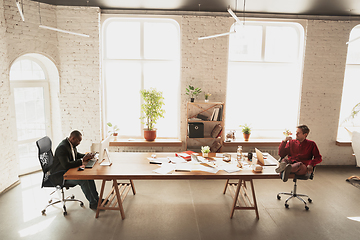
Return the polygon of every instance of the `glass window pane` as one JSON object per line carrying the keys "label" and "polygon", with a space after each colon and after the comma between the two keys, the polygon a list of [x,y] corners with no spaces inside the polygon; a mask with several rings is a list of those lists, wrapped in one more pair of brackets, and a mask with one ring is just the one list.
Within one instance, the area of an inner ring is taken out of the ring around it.
{"label": "glass window pane", "polygon": [[174,137],[174,138],[178,136],[178,128],[174,128],[174,126],[177,126],[179,121],[179,94],[180,96],[179,87],[179,65],[175,63],[171,62],[160,63],[158,62],[152,62],[144,64],[144,89],[156,88],[156,90],[163,92],[164,101],[165,105],[164,104],[163,109],[167,112],[164,114],[164,118],[159,119],[155,127],[158,129],[157,135],[160,137]]}
{"label": "glass window pane", "polygon": [[[354,40],[350,43],[348,45],[347,64],[360,64],[360,39],[359,39],[356,38],[360,38],[360,26],[356,26],[351,32],[350,35],[349,40]],[[357,39],[358,40],[355,40],[353,39]]]}
{"label": "glass window pane", "polygon": [[18,131],[18,141],[26,140],[28,139],[40,137],[46,135],[46,128],[45,107],[44,102],[43,87],[28,87],[26,88],[14,88],[14,98],[15,106],[16,122]]}
{"label": "glass window pane", "polygon": [[35,167],[41,168],[40,167],[40,166],[37,154],[38,154],[38,152],[35,141],[30,143],[20,144],[18,146],[18,156],[21,161],[19,162],[20,172],[22,172],[27,169],[32,169]]}
{"label": "glass window pane", "polygon": [[109,23],[106,29],[106,36],[105,40],[106,44],[105,46],[106,52],[106,57],[109,59],[140,59],[140,22],[122,21],[116,21]]}
{"label": "glass window pane", "polygon": [[297,32],[294,27],[279,26],[266,26],[265,55],[265,61],[276,62],[291,62],[296,61],[298,57],[299,45],[299,37]]}
{"label": "glass window pane", "polygon": [[23,60],[18,60],[11,66],[10,73],[10,80],[44,80],[45,78],[45,74],[43,70],[38,63],[28,59],[21,59]]}
{"label": "glass window pane", "polygon": [[171,23],[148,22],[144,22],[144,59],[178,59],[179,55],[179,40],[178,31],[175,25]]}
{"label": "glass window pane", "polygon": [[119,135],[128,136],[141,136],[140,110],[141,68],[140,62],[120,61],[108,62],[105,67],[106,89],[106,110],[107,108],[106,116],[107,122],[109,122],[120,127]]}
{"label": "glass window pane", "polygon": [[[229,38],[231,43],[229,46],[229,61],[261,61],[262,37],[262,26],[238,25],[236,25],[235,28],[236,34],[231,34]],[[232,32],[234,29],[234,25],[231,29]]]}

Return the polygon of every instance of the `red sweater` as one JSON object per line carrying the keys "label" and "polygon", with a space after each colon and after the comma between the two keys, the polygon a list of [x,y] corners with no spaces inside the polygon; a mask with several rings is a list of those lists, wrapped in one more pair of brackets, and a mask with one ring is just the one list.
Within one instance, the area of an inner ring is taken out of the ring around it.
{"label": "red sweater", "polygon": [[310,165],[314,166],[322,161],[322,157],[319,152],[319,150],[315,142],[310,140],[305,139],[301,144],[298,140],[291,140],[287,142],[282,141],[279,147],[279,153],[280,157],[284,158],[284,157],[288,156],[288,159],[292,161],[303,162],[306,166],[310,164]]}

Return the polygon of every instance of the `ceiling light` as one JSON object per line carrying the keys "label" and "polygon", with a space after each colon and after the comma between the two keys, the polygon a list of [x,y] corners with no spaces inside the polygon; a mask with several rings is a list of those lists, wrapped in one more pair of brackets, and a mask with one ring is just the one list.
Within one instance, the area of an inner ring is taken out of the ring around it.
{"label": "ceiling light", "polygon": [[57,28],[55,28],[43,25],[39,25],[40,28],[51,30],[60,32],[74,35],[85,37],[90,37],[90,36],[85,34],[73,32],[64,30]]}
{"label": "ceiling light", "polygon": [[26,21],[25,20],[23,12],[23,5],[22,1],[20,6],[20,2],[17,0],[16,1],[16,5],[17,7],[22,20],[22,21]]}

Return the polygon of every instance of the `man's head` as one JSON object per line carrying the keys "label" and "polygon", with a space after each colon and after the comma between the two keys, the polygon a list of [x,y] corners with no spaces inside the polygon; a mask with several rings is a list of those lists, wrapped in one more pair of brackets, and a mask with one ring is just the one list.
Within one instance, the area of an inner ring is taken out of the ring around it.
{"label": "man's head", "polygon": [[307,137],[310,131],[310,129],[305,125],[299,125],[298,127],[297,125],[296,136],[296,140],[300,141],[300,142],[304,141]]}
{"label": "man's head", "polygon": [[69,141],[73,146],[74,147],[78,146],[82,140],[82,134],[77,130],[73,130],[75,131],[72,131],[68,139]]}

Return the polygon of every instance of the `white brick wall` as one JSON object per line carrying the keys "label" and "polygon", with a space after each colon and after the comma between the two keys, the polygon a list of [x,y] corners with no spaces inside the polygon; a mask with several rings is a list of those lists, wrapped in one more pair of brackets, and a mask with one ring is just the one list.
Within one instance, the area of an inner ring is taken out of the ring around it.
{"label": "white brick wall", "polygon": [[[7,166],[0,169],[0,192],[17,180],[17,165],[14,153],[14,121],[11,117],[9,85],[8,76],[9,67],[16,58],[26,53],[40,53],[51,59],[58,68],[60,77],[60,101],[62,132],[61,138],[65,137],[76,128],[84,133],[83,142],[80,146],[80,151],[88,151],[92,142],[98,142],[100,138],[100,75],[99,8],[53,6],[41,3],[41,24],[81,33],[90,34],[90,39],[38,28],[40,20],[37,2],[24,0],[25,22],[21,21],[14,0],[0,0],[0,57],[2,61],[0,68],[0,130],[1,140],[0,149],[3,154],[1,164]],[[300,123],[308,124],[311,129],[310,138],[316,141],[324,158],[324,164],[354,164],[351,147],[339,147],[335,144],[347,48],[345,44],[351,30],[360,21],[309,20],[306,31],[306,43],[300,114]],[[212,93],[211,101],[225,101],[227,72],[228,37],[223,37],[199,41],[198,37],[227,32],[234,20],[228,16],[197,16],[185,15],[180,18],[182,59],[181,72],[181,134],[184,141],[186,129],[186,104],[188,97],[185,93],[185,88],[190,84]],[[127,150],[118,148],[118,151]],[[161,149],[166,151],[171,149]]]}
{"label": "white brick wall", "polygon": [[0,171],[0,193],[12,184],[18,180],[18,165],[16,159],[14,141],[15,136],[12,130],[15,126],[14,121],[11,116],[10,101],[10,88],[8,78],[8,61],[9,63],[7,47],[6,28],[6,22],[4,16],[4,4],[3,0],[0,0],[0,70],[0,140],[0,149],[1,157],[0,162],[1,166]]}

